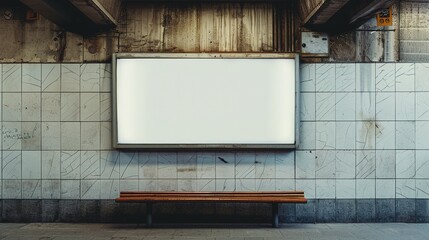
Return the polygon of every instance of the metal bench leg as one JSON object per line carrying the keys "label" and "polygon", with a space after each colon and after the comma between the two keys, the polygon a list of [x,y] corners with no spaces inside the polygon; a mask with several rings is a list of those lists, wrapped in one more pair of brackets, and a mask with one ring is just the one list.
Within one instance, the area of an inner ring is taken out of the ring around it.
{"label": "metal bench leg", "polygon": [[152,225],[152,203],[150,202],[149,201],[146,205],[146,225],[147,227],[151,227]]}
{"label": "metal bench leg", "polygon": [[272,206],[272,227],[274,228],[278,228],[279,223],[278,216],[278,203],[273,203]]}

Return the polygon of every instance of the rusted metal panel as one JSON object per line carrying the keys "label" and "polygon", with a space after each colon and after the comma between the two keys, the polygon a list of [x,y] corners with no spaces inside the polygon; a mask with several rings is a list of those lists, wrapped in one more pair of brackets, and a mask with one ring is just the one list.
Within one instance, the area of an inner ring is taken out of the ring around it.
{"label": "rusted metal panel", "polygon": [[428,35],[429,31],[429,2],[415,2],[409,1],[407,2],[401,2],[400,12],[401,16],[400,25],[400,61],[429,61],[429,39]]}
{"label": "rusted metal panel", "polygon": [[83,62],[110,62],[112,57],[112,53],[118,52],[118,36],[115,34],[108,33],[110,34],[105,34],[92,37],[85,37],[83,47]]}
{"label": "rusted metal panel", "polygon": [[215,4],[197,3],[169,4],[153,4],[127,3],[126,8],[127,16],[125,29],[121,29],[120,46],[120,52],[143,52],[154,51],[185,52],[218,51],[222,52],[231,51],[247,51],[251,52],[270,51],[274,50],[273,44],[274,40],[273,31],[273,5],[269,3],[219,3]]}

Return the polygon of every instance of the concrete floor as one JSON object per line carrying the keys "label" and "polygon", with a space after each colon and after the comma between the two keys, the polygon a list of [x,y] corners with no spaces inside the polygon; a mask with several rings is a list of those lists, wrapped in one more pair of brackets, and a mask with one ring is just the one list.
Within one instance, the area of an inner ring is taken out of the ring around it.
{"label": "concrete floor", "polygon": [[397,240],[420,239],[429,239],[429,224],[382,223],[378,224],[286,224],[277,229],[269,228],[265,226],[257,225],[218,225],[203,226],[187,225],[173,226],[167,225],[157,226],[151,229],[147,229],[143,226],[134,225],[106,224],[91,224],[41,223],[20,224],[12,223],[0,223],[0,240],[38,239],[43,240],[59,239],[64,240],[98,240],[105,239],[126,240],[149,239],[231,239],[243,239],[255,240],[264,239],[318,239],[326,240],[339,239],[343,240],[368,239],[374,240],[381,239]]}

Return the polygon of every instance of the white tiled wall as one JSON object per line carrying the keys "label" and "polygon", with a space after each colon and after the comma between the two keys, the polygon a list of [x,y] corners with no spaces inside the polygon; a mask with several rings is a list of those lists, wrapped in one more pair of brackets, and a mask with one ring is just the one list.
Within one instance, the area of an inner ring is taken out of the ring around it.
{"label": "white tiled wall", "polygon": [[111,148],[111,70],[109,64],[0,64],[1,82],[1,145],[0,199],[114,199],[121,190],[161,190],[206,191],[303,190],[309,199],[398,198],[429,198],[429,107],[429,64],[396,63],[362,64],[301,64],[300,146],[296,151],[195,151],[171,152],[116,151]]}

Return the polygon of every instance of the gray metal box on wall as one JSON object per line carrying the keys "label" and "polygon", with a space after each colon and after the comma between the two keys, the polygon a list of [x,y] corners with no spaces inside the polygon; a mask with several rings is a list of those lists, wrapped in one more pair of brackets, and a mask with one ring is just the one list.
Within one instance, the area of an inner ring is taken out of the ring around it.
{"label": "gray metal box on wall", "polygon": [[309,57],[317,56],[322,57],[327,57],[329,54],[329,40],[328,35],[327,33],[311,32],[303,32],[301,33],[302,43],[302,52],[301,50],[303,58],[304,57],[308,56]]}

